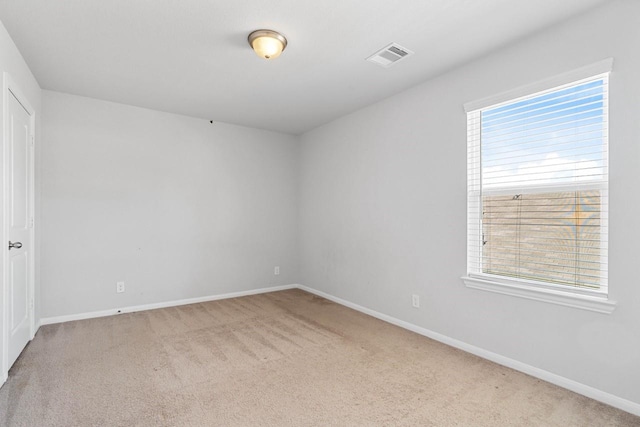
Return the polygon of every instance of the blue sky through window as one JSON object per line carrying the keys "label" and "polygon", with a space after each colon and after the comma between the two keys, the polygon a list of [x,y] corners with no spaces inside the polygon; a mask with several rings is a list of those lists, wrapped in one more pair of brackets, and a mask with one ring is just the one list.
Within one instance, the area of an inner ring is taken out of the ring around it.
{"label": "blue sky through window", "polygon": [[595,180],[600,179],[606,166],[604,114],[605,116],[605,79],[600,79],[579,84],[482,111],[481,146],[483,187],[487,189],[507,186],[533,186]]}

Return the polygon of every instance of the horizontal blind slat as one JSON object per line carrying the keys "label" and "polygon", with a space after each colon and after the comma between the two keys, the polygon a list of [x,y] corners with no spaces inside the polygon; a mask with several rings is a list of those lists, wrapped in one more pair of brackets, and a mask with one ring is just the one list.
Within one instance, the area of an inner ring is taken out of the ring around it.
{"label": "horizontal blind slat", "polygon": [[567,93],[574,91],[574,92],[595,87],[607,87],[609,82],[605,79],[596,79],[594,80],[576,85],[569,85],[565,88],[556,90],[554,89],[547,90],[537,95],[527,96],[514,102],[504,102],[496,107],[486,107],[482,109],[490,115],[494,115],[530,104],[536,105],[535,103],[560,97]]}

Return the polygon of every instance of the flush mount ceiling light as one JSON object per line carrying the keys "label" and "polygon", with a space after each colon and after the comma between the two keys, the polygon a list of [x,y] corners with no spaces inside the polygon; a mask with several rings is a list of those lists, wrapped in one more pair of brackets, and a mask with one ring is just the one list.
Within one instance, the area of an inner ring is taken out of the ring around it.
{"label": "flush mount ceiling light", "polygon": [[248,41],[251,46],[258,56],[267,59],[273,59],[278,57],[287,46],[287,40],[284,36],[277,32],[272,30],[263,30],[265,29],[253,31],[248,37]]}

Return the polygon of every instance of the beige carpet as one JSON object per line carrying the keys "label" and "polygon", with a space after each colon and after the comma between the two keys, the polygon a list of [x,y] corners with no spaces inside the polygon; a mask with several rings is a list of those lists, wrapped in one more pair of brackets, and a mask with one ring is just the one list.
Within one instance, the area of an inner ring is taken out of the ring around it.
{"label": "beige carpet", "polygon": [[439,343],[298,290],[287,291],[42,327],[10,372],[9,380],[0,391],[0,425],[5,426],[249,426],[329,426],[375,425],[438,426],[639,426],[640,418]]}

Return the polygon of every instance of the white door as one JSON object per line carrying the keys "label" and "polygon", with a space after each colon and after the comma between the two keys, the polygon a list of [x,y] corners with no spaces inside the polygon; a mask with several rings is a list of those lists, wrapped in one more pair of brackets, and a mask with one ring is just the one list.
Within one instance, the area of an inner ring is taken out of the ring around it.
{"label": "white door", "polygon": [[31,164],[31,148],[33,132],[33,124],[31,115],[10,89],[5,94],[8,98],[8,107],[7,112],[8,124],[5,152],[5,162],[7,185],[5,196],[6,210],[6,222],[8,229],[8,242],[2,242],[3,249],[8,251],[8,264],[5,278],[8,290],[8,368],[12,365],[31,338],[31,326],[33,313],[31,308],[30,277],[32,254],[32,230],[30,226],[31,208]]}

